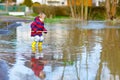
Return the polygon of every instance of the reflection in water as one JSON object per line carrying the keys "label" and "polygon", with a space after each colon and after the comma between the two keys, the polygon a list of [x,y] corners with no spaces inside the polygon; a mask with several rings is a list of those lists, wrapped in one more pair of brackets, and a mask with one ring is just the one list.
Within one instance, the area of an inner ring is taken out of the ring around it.
{"label": "reflection in water", "polygon": [[[14,30],[12,31],[17,34],[16,35],[11,33],[12,34],[6,35],[0,35],[0,52],[0,57],[6,57],[2,55],[4,51],[4,53],[9,54],[10,51],[14,53],[16,53],[11,57],[15,57],[15,60],[13,60],[12,65],[9,72],[10,80],[40,80],[34,74],[38,75],[39,71],[37,74],[36,73],[37,68],[33,69],[36,65],[37,61],[41,61],[37,64],[43,67],[38,67],[39,70],[40,68],[40,73],[41,71],[45,72],[46,76],[44,80],[120,80],[120,49],[119,51],[120,45],[120,30],[119,26],[120,24],[110,26],[104,22],[88,22],[87,25],[81,23],[77,21],[67,21],[69,22],[64,22],[52,24],[49,24],[45,25],[48,30],[48,34],[45,36],[45,40],[43,43],[43,51],[41,51],[41,53],[37,52],[33,55],[30,53],[32,53],[31,46],[30,47],[32,40],[30,37],[30,29],[29,24],[23,24],[22,26],[18,27]],[[35,57],[36,54],[44,54],[44,58],[43,56],[39,60],[39,56],[36,60],[37,55],[36,57]],[[44,59],[47,60],[47,64],[45,66],[44,63]],[[31,60],[32,62],[32,66],[34,66],[31,70],[30,66]],[[9,62],[10,62],[9,59],[4,59]],[[40,60],[42,59],[43,61]],[[27,63],[28,65],[25,64]]]}
{"label": "reflection in water", "polygon": [[101,59],[100,67],[98,73],[98,75],[100,75],[98,79],[101,78],[101,80],[104,78],[106,79],[113,80],[120,80],[120,48],[119,50],[120,46],[120,29],[106,29],[101,31],[104,33],[100,35],[103,37],[103,41],[101,42],[102,46]]}
{"label": "reflection in water", "polygon": [[[69,35],[67,41],[66,39],[66,43],[64,44],[66,44],[63,48],[63,53],[64,59],[68,60],[75,61],[74,64],[74,66],[72,67],[76,68],[76,69],[75,73],[74,73],[70,75],[74,78],[71,80],[95,80],[95,78],[97,71],[99,67],[100,57],[101,48],[102,48],[100,43],[101,41],[101,39],[98,35],[97,37],[98,31],[96,30],[83,30],[76,28],[72,31],[70,31],[68,35]],[[65,77],[64,77],[64,80],[68,79]],[[71,75],[75,75],[74,77]],[[79,35],[76,34],[80,34],[81,35]],[[76,36],[74,35],[78,35],[77,36]],[[95,35],[97,36],[92,36]],[[69,72],[68,70],[67,72]],[[84,36],[81,36],[82,35]]]}
{"label": "reflection in water", "polygon": [[33,55],[31,57],[31,67],[34,72],[35,75],[41,79],[44,79],[45,77],[45,72],[43,71],[44,67],[47,62],[47,60],[43,59],[43,56],[39,56],[43,54],[39,53],[37,54],[33,53]]}
{"label": "reflection in water", "polygon": [[0,80],[9,80],[8,74],[9,66],[8,66],[6,61],[0,60]]}

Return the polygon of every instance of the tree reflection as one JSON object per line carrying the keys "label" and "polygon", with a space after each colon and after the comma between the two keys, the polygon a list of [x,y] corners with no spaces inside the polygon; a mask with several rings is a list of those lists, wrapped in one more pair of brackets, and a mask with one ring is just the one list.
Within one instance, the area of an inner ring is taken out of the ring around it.
{"label": "tree reflection", "polygon": [[[102,37],[103,37],[102,46],[103,46],[101,56],[101,60],[100,67],[98,73],[99,76],[97,76],[98,80],[103,80],[104,77],[109,80],[119,80],[119,79],[115,77],[120,77],[120,67],[119,69],[120,65],[120,59],[119,61],[120,57],[120,49],[119,51],[120,45],[119,46],[120,42],[120,37],[119,33],[120,35],[120,30],[118,29],[104,29],[106,30],[102,30],[101,38]],[[111,72],[105,71],[107,72],[103,71],[105,68],[105,67],[109,69],[110,71]],[[109,75],[107,76],[103,75],[105,74]]]}
{"label": "tree reflection", "polygon": [[[46,78],[49,80],[55,80],[59,79],[64,80],[108,80],[113,78],[116,79],[116,75],[118,78],[120,74],[119,66],[120,60],[119,62],[120,55],[119,57],[120,50],[119,52],[120,37],[120,33],[119,29],[111,28],[104,28],[103,26],[101,30],[101,25],[97,26],[96,24],[105,24],[103,23],[93,23],[95,24],[94,27],[90,28],[81,28],[81,25],[77,26],[74,24],[79,24],[81,23],[74,22],[69,23],[71,24],[67,24],[62,27],[64,25],[58,24],[51,25],[54,26],[47,36],[46,41],[45,41],[48,45],[49,46],[45,49],[43,49],[43,53],[46,52],[45,54],[48,60],[50,61],[48,65],[43,67],[47,67],[51,68],[48,70],[48,69],[45,71],[49,71],[47,74]],[[38,57],[36,61],[41,61]],[[91,27],[93,25],[89,26],[89,23],[87,27]],[[100,27],[100,28],[98,28],[92,29],[95,27]],[[42,63],[42,67],[44,64],[45,63]],[[42,68],[42,70],[44,69],[46,68]],[[35,56],[32,57],[35,58]],[[41,71],[39,70],[38,70],[39,72]]]}
{"label": "tree reflection", "polygon": [[[40,51],[44,53],[41,53],[37,54],[38,53],[32,54],[31,59],[31,65],[32,69],[36,75],[37,76],[40,78],[41,78],[39,74],[40,74],[41,70],[43,73],[42,73],[43,75],[45,70],[46,77],[44,76],[46,80],[111,80],[119,80],[120,72],[120,59],[119,61],[120,56],[119,54],[120,52],[119,47],[120,49],[119,43],[120,45],[120,30],[116,28],[106,28],[102,27],[102,29],[101,29],[101,25],[97,26],[98,23],[93,23],[95,24],[94,27],[87,29],[89,28],[81,28],[81,25],[77,26],[75,25],[81,23],[74,22],[70,22],[70,24],[52,24],[52,27],[48,27],[52,30],[46,35],[45,42],[45,44],[43,44],[43,51]],[[17,37],[21,42],[17,44],[16,50],[16,52],[18,48],[18,54],[22,52],[21,51],[30,49],[32,47],[29,47],[25,49],[23,46],[23,42],[24,38],[27,42],[28,37]],[[20,57],[19,55],[15,56],[19,59]],[[100,27],[100,28],[98,28],[92,29],[95,27]],[[19,62],[24,61],[23,58]],[[22,33],[19,34],[20,36],[25,33],[20,34]],[[92,27],[88,25],[87,27]],[[20,65],[16,66],[19,67],[20,67]],[[85,26],[83,25],[82,25],[83,27]],[[18,31],[22,32],[19,30],[18,30]],[[28,42],[24,43],[26,44]],[[24,45],[27,46],[29,46],[28,45]],[[43,56],[42,54],[43,54],[45,55]],[[104,23],[99,23],[102,24]],[[22,31],[22,26],[21,29]],[[21,56],[23,55],[22,53]],[[48,62],[49,60],[49,64]]]}

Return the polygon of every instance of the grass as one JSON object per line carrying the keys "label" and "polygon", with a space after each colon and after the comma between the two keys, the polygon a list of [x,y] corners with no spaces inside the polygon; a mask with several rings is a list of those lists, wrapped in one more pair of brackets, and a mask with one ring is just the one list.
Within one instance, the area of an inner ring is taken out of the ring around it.
{"label": "grass", "polygon": [[[69,19],[71,17],[65,16],[56,16],[52,18],[47,18],[45,19],[45,23],[53,23],[58,22],[64,19]],[[36,14],[32,14],[28,16],[18,16],[16,17],[24,18],[25,20],[25,18],[30,20],[34,20],[35,17],[39,15]]]}
{"label": "grass", "polygon": [[[67,16],[56,16],[52,18],[47,18],[45,19],[45,23],[50,23],[59,22],[61,20],[70,18]],[[31,18],[32,16],[31,20],[35,19],[33,18],[39,15],[34,13],[32,15],[31,13]]]}
{"label": "grass", "polygon": [[46,18],[45,21],[47,23],[51,23],[58,22],[64,19],[69,19],[71,17],[61,16],[55,16],[57,17],[50,18]]}
{"label": "grass", "polygon": [[59,22],[60,20],[61,19],[51,18],[46,18],[45,21],[45,23],[50,23]]}

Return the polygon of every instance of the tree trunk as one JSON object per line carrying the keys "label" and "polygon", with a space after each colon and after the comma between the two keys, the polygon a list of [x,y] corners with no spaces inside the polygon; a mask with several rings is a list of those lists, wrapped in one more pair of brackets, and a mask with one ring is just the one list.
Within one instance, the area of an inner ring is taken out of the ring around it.
{"label": "tree trunk", "polygon": [[83,16],[84,12],[84,0],[81,0],[81,19],[84,20],[84,14]]}
{"label": "tree trunk", "polygon": [[116,14],[117,1],[118,0],[113,0],[112,3],[111,11],[112,19],[114,19]]}
{"label": "tree trunk", "polygon": [[88,14],[88,0],[86,0],[85,5],[85,20],[87,20]]}
{"label": "tree trunk", "polygon": [[116,11],[117,4],[117,0],[106,0],[106,7],[107,19],[108,19],[112,20],[115,19]]}
{"label": "tree trunk", "polygon": [[8,0],[6,0],[6,4],[5,2],[6,6],[6,12],[8,12]]}
{"label": "tree trunk", "polygon": [[73,18],[75,17],[74,12],[74,10],[72,4],[72,0],[67,0],[69,1],[70,11],[71,9],[71,14]]}
{"label": "tree trunk", "polygon": [[77,10],[76,5],[76,0],[74,0],[74,15],[76,19],[77,17],[77,13],[76,8]]}
{"label": "tree trunk", "polygon": [[111,12],[110,11],[110,0],[106,0],[106,9],[107,19],[110,19]]}

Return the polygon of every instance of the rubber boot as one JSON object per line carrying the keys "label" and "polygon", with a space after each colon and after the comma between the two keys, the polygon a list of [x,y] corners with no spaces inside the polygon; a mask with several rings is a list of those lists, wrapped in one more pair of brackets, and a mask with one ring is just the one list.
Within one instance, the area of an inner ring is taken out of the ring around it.
{"label": "rubber boot", "polygon": [[36,53],[36,43],[38,42],[34,41],[33,40],[31,47],[32,45],[32,53]]}
{"label": "rubber boot", "polygon": [[38,51],[41,52],[42,50],[42,42],[38,42]]}

